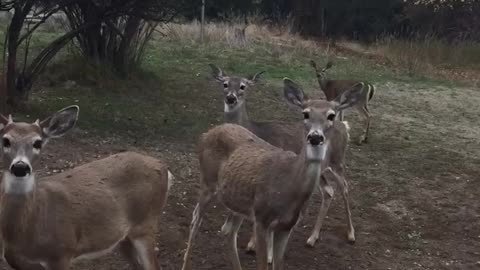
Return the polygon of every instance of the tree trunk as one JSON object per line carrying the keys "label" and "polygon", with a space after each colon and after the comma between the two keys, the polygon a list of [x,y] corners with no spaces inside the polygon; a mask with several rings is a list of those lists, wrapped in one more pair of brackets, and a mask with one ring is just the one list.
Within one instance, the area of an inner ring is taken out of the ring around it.
{"label": "tree trunk", "polygon": [[18,43],[21,31],[23,27],[24,21],[26,17],[31,9],[33,5],[34,0],[28,0],[24,2],[17,3],[14,7],[15,12],[13,16],[8,30],[7,37],[7,67],[5,72],[6,76],[7,98],[7,103],[15,107],[19,104],[24,93],[24,89],[21,89],[22,85],[17,83],[17,52],[19,44]]}
{"label": "tree trunk", "polygon": [[294,11],[294,30],[302,35],[309,36],[321,36],[322,34],[322,16],[321,6],[323,1],[299,0],[295,2]]}
{"label": "tree trunk", "polygon": [[127,20],[125,27],[124,34],[117,52],[115,55],[115,59],[113,59],[113,63],[115,63],[115,68],[122,76],[126,76],[130,73],[131,64],[134,64],[131,58],[132,58],[131,52],[132,48],[132,43],[135,39],[135,35],[137,34],[137,31],[141,31],[140,26],[142,19],[137,17],[130,16]]}

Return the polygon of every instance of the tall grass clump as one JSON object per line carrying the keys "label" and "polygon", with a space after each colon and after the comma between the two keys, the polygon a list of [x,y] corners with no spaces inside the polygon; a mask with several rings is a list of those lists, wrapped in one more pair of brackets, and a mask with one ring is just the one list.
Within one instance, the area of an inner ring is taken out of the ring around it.
{"label": "tall grass clump", "polygon": [[472,41],[462,40],[451,42],[437,38],[431,34],[421,38],[415,38],[408,40],[404,40],[391,37],[382,38],[375,46],[377,50],[395,64],[407,68],[409,72],[414,73],[431,70],[440,69],[480,69],[480,43]]}
{"label": "tall grass clump", "polygon": [[[264,51],[270,54],[276,54],[286,62],[291,61],[295,56],[300,54],[307,55],[321,55],[325,52],[315,41],[306,39],[295,34],[291,30],[291,23],[288,22],[282,25],[273,25],[263,24],[257,19],[248,19],[249,23],[245,24],[242,20],[238,19],[231,22],[209,22],[205,24],[204,33],[204,37],[202,45],[208,47],[218,47],[220,46],[232,49],[240,49],[258,52]],[[157,29],[163,39],[176,42],[180,44],[200,45],[200,34],[201,24],[197,21],[183,23],[170,23],[159,26]]]}

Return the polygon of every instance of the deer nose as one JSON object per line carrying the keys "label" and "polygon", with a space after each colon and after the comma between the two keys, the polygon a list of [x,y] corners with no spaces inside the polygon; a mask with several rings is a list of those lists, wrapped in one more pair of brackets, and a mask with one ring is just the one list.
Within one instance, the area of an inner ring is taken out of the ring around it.
{"label": "deer nose", "polygon": [[230,105],[232,105],[236,103],[237,102],[237,98],[233,95],[227,95],[226,98],[226,103]]}
{"label": "deer nose", "polygon": [[31,169],[29,165],[26,163],[22,161],[18,161],[11,166],[10,171],[14,176],[19,177],[23,177],[31,173]]}
{"label": "deer nose", "polygon": [[318,133],[314,132],[315,133],[312,133],[307,136],[307,140],[311,145],[316,146],[317,146],[324,143],[325,139],[326,138],[322,135]]}

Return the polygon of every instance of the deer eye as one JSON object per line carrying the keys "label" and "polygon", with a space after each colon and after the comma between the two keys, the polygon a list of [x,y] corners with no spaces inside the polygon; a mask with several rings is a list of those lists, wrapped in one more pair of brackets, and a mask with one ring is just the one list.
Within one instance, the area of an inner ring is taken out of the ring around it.
{"label": "deer eye", "polygon": [[309,119],[310,117],[309,112],[303,112],[304,119]]}
{"label": "deer eye", "polygon": [[335,119],[335,117],[336,115],[332,113],[333,114],[329,114],[327,117],[327,120],[332,121],[336,120]]}
{"label": "deer eye", "polygon": [[224,82],[226,83],[223,84],[224,88],[228,88],[228,83]]}
{"label": "deer eye", "polygon": [[244,90],[245,89],[245,85],[240,85],[240,90]]}
{"label": "deer eye", "polygon": [[42,142],[41,140],[37,140],[33,143],[33,147],[36,149],[40,150],[42,146]]}
{"label": "deer eye", "polygon": [[3,146],[5,148],[9,148],[11,145],[10,140],[7,138],[3,138],[3,142],[2,140]]}

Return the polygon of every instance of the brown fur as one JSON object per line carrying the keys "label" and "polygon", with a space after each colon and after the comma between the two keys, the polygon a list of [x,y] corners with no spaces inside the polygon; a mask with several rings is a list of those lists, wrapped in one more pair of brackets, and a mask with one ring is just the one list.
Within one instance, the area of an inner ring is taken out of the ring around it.
{"label": "brown fur", "polygon": [[68,106],[41,122],[36,120],[33,124],[13,122],[11,118],[0,115],[0,127],[3,174],[0,192],[0,219],[1,249],[7,262],[16,269],[37,269],[39,264],[50,270],[65,270],[70,267],[72,260],[99,252],[105,252],[117,246],[132,260],[132,264],[141,263],[144,270],[160,270],[155,253],[155,238],[159,216],[166,202],[169,186],[169,173],[166,164],[154,158],[133,152],[127,152],[89,163],[60,174],[38,180],[34,175],[34,166],[43,147],[49,139],[62,136],[74,127],[78,118],[79,106]]}
{"label": "brown fur", "polygon": [[[259,79],[261,72],[249,77],[233,76],[227,76],[224,71],[214,65],[210,65],[213,77],[218,81],[222,83],[222,86],[227,85],[223,90],[225,98],[229,95],[236,95],[238,102],[233,110],[226,112],[224,110],[224,119],[226,123],[231,123],[240,125],[246,128],[262,139],[274,146],[281,148],[285,150],[292,151],[298,154],[302,148],[302,141],[297,139],[302,135],[303,126],[299,123],[277,122],[259,122],[251,120],[248,115],[246,107],[246,100],[249,92],[254,89],[250,89]],[[239,89],[242,84],[244,89]]]}
{"label": "brown fur", "polygon": [[[254,221],[255,226],[257,251],[257,269],[267,269],[267,236],[272,233],[274,240],[272,245],[274,269],[283,269],[283,260],[285,249],[291,230],[298,221],[316,185],[320,186],[323,194],[328,194],[327,205],[322,202],[320,224],[326,214],[333,192],[329,182],[333,180],[341,185],[347,212],[350,240],[354,241],[354,231],[351,223],[346,182],[343,176],[344,164],[344,157],[348,139],[347,129],[343,123],[327,120],[327,116],[336,110],[340,111],[351,106],[358,97],[360,89],[352,89],[345,93],[346,101],[342,103],[319,100],[306,100],[302,90],[289,80],[285,78],[285,95],[290,102],[307,110],[312,115],[305,122],[303,130],[308,132],[309,136],[304,132],[296,139],[301,140],[303,146],[299,155],[272,146],[246,129],[238,125],[226,124],[216,127],[201,136],[199,144],[199,156],[202,188],[197,206],[194,211],[188,243],[182,270],[190,269],[190,256],[193,240],[203,219],[204,210],[216,193],[221,201],[233,214],[221,230],[230,236],[230,257],[234,270],[241,270],[236,244],[236,235],[244,217]],[[325,144],[318,147],[306,145],[311,133],[319,131],[323,135]],[[313,149],[326,149],[325,155],[315,154],[316,159],[308,154]],[[322,170],[326,168],[327,174],[323,175]]]}
{"label": "brown fur", "polygon": [[157,221],[167,198],[168,186],[167,166],[159,160],[133,152],[125,152],[92,162],[63,173],[41,179],[32,194],[24,195],[14,195],[2,194],[0,221],[5,249],[33,261],[49,262],[50,258],[65,257],[73,259],[81,255],[106,249],[121,240],[133,240],[137,238],[154,238],[157,229]]}
{"label": "brown fur", "polygon": [[[333,65],[330,61],[326,67],[321,70],[319,70],[315,61],[311,59],[310,64],[314,68],[319,85],[327,100],[330,101],[334,100],[356,84],[362,84],[363,88],[361,95],[361,97],[354,106],[360,113],[364,119],[365,123],[365,127],[363,133],[359,139],[359,143],[368,142],[368,135],[370,123],[370,115],[369,111],[368,106],[369,101],[373,98],[375,90],[374,86],[367,82],[355,80],[332,80],[326,78],[326,71]],[[343,122],[343,113],[341,113],[340,118]]]}

